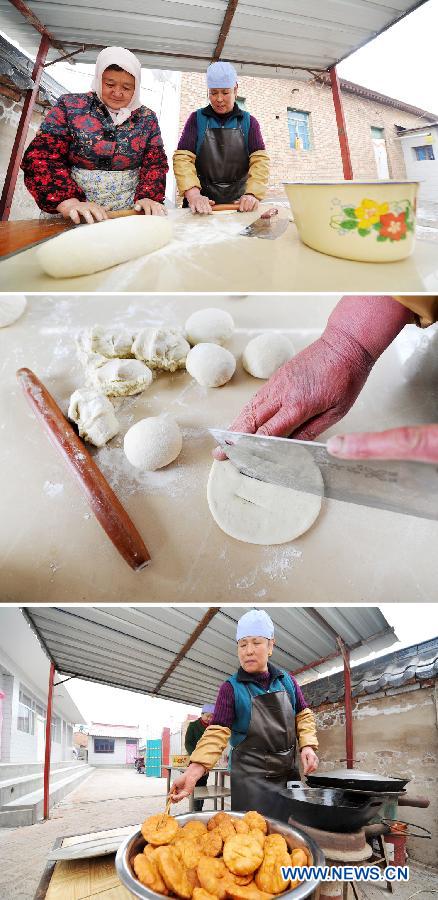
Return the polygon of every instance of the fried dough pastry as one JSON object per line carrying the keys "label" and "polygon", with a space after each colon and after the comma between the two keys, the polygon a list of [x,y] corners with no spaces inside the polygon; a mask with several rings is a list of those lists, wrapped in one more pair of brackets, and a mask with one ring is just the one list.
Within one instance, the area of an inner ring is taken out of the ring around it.
{"label": "fried dough pastry", "polygon": [[250,883],[253,879],[253,873],[249,873],[251,874],[241,876],[234,874],[233,879],[234,877],[234,882],[238,885],[246,885]]}
{"label": "fried dough pastry", "polygon": [[233,876],[222,859],[218,859],[205,856],[201,856],[197,869],[198,877],[202,887],[205,890],[214,895],[220,900],[224,900],[227,895],[227,889],[234,884]]}
{"label": "fried dough pastry", "polygon": [[266,835],[259,829],[251,829],[249,833],[257,840],[263,849],[264,845],[266,839]]}
{"label": "fried dough pastry", "polygon": [[202,821],[197,820],[190,821],[180,829],[183,836],[192,838],[199,837],[207,833],[207,827]]}
{"label": "fried dough pastry", "polygon": [[143,852],[146,857],[153,857],[157,848],[150,844],[146,844],[144,848]]}
{"label": "fried dough pastry", "polygon": [[161,814],[156,814],[147,818],[141,827],[141,833],[147,842],[155,846],[159,846],[168,844],[173,840],[180,829],[178,822],[171,816],[164,816]]}
{"label": "fried dough pastry", "polygon": [[241,819],[233,818],[233,824],[237,835],[238,834],[249,834],[250,830],[249,824]]}
{"label": "fried dough pastry", "polygon": [[263,858],[263,850],[257,840],[250,835],[238,834],[226,840],[223,849],[223,858],[227,867],[233,874],[242,876],[253,873],[262,864]]}
{"label": "fried dough pastry", "polygon": [[220,821],[214,830],[217,830],[220,834],[221,837],[224,842],[228,839],[236,835],[236,833],[233,821],[229,817],[229,819]]}
{"label": "fried dough pastry", "polygon": [[199,841],[195,839],[187,839],[178,842],[177,848],[180,858],[187,869],[193,869],[197,867],[202,853]]}
{"label": "fried dough pastry", "polygon": [[217,896],[211,894],[203,888],[195,887],[193,894],[193,900],[217,900]]}
{"label": "fried dough pastry", "polygon": [[264,848],[264,856],[263,861],[255,876],[255,881],[259,890],[272,894],[279,894],[287,890],[290,881],[283,880],[280,868],[282,866],[288,867],[290,864],[290,860],[287,843],[281,835],[277,834],[271,834],[266,837]]}
{"label": "fried dough pastry", "polygon": [[266,835],[268,831],[268,827],[265,818],[256,811],[248,811],[243,817],[242,821],[248,824],[250,830],[257,829],[261,831]]}
{"label": "fried dough pastry", "polygon": [[143,853],[139,853],[134,857],[133,866],[135,873],[140,882],[154,892],[167,895],[168,891],[155,862],[150,856],[148,857]]}
{"label": "fried dough pastry", "polygon": [[224,821],[228,821],[233,822],[233,817],[229,814],[223,811],[220,811],[211,818],[207,824],[207,828],[209,831],[213,830],[217,827],[220,822]]}
{"label": "fried dough pastry", "polygon": [[229,887],[227,895],[232,900],[272,900],[272,894],[267,893],[260,891],[254,881],[251,881],[248,885],[242,885],[234,884]]}
{"label": "fried dough pastry", "polygon": [[194,889],[187,872],[187,868],[182,861],[179,854],[174,846],[160,846],[155,857],[159,871],[167,887],[171,892],[184,900],[190,900]]}
{"label": "fried dough pastry", "polygon": [[307,852],[303,849],[299,848],[295,848],[290,854],[292,866],[303,867],[308,865],[308,859]]}
{"label": "fried dough pastry", "polygon": [[200,839],[200,845],[202,854],[211,857],[218,857],[222,850],[223,842],[221,834],[218,828],[217,828],[212,831],[206,832]]}

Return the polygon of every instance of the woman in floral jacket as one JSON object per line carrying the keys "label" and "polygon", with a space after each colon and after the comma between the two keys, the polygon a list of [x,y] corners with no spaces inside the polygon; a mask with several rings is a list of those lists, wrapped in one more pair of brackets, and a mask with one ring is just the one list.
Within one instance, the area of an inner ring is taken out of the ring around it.
{"label": "woman in floral jacket", "polygon": [[59,214],[77,224],[82,219],[89,223],[106,219],[107,211],[134,207],[137,211],[153,215],[164,215],[165,182],[168,166],[156,114],[140,102],[141,66],[139,60],[127,49],[108,46],[97,58],[92,90],[86,94],[63,94],[51,110],[24,154],[22,165],[25,183],[41,210],[50,214]]}

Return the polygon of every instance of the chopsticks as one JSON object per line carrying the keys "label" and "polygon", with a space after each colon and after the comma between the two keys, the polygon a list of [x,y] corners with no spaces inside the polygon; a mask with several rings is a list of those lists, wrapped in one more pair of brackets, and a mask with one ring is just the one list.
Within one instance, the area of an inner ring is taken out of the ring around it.
{"label": "chopsticks", "polygon": [[157,825],[157,829],[163,827],[165,819],[166,819],[169,814],[170,807],[172,802],[171,797],[168,797],[166,804],[165,810],[162,816],[162,817]]}

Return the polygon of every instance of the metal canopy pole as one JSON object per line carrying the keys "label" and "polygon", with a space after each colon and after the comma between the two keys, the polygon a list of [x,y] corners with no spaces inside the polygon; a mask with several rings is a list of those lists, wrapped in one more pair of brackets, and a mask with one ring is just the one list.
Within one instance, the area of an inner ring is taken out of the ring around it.
{"label": "metal canopy pole", "polygon": [[346,760],[348,769],[354,768],[354,751],[353,728],[352,706],[351,683],[350,650],[345,644],[343,640],[339,636],[338,643],[342,656],[344,664],[344,695],[345,717]]}
{"label": "metal canopy pole", "polygon": [[53,694],[55,671],[55,667],[52,661],[50,667],[47,706],[45,736],[45,750],[44,773],[44,799],[43,803],[44,813],[44,820],[49,820],[49,796],[50,774],[51,752],[51,734],[52,714]]}
{"label": "metal canopy pole", "polygon": [[49,37],[45,33],[41,40],[31,77],[34,83],[33,88],[27,91],[6,175],[0,202],[0,217],[1,221],[7,221],[9,217],[19,170],[30,123],[38,93],[44,65],[50,45]]}
{"label": "metal canopy pole", "polygon": [[340,82],[338,76],[336,66],[332,66],[329,70],[330,79],[338,132],[341,154],[343,168],[344,180],[353,180],[353,171],[347,133],[343,106],[340,86]]}

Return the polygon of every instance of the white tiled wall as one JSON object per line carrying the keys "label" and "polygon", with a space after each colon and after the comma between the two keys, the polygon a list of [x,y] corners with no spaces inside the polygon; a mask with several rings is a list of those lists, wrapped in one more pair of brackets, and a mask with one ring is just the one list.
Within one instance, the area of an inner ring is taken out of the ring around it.
{"label": "white tiled wall", "polygon": [[92,766],[103,766],[107,765],[112,766],[117,766],[126,765],[126,737],[122,737],[115,738],[114,753],[94,753],[94,740],[92,736],[90,736],[88,746],[88,763]]}

